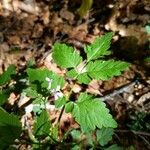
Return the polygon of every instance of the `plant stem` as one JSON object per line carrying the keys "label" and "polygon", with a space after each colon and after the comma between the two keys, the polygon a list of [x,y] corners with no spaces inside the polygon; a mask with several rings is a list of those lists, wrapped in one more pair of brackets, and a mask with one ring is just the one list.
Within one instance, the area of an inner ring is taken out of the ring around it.
{"label": "plant stem", "polygon": [[64,111],[65,107],[65,105],[63,105],[63,106],[60,113],[59,117],[57,121],[57,124],[59,124]]}

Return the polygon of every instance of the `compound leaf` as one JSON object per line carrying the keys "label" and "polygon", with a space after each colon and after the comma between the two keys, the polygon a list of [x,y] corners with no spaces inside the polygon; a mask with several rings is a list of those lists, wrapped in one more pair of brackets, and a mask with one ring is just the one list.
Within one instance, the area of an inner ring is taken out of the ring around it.
{"label": "compound leaf", "polygon": [[88,74],[91,78],[96,79],[107,80],[113,77],[113,76],[117,76],[121,74],[121,71],[125,70],[128,66],[128,63],[120,61],[108,60],[110,61],[100,61],[90,62],[87,66],[87,70]]}
{"label": "compound leaf", "polygon": [[76,77],[79,83],[81,83],[88,84],[91,80],[92,79],[88,76],[87,72],[81,73],[78,74],[75,69],[71,69],[73,70],[68,71],[67,76],[70,78],[75,78]]}
{"label": "compound leaf", "polygon": [[32,83],[36,81],[38,81],[41,85],[42,83],[42,87],[47,88],[49,87],[48,81],[45,79],[47,78],[51,79],[51,89],[56,89],[58,85],[59,87],[59,84],[61,88],[62,86],[63,88],[65,81],[63,78],[63,77],[60,76],[53,72],[48,70],[49,69],[33,69],[29,68],[28,70],[27,68],[27,73],[29,77],[30,82],[32,82]]}
{"label": "compound leaf", "polygon": [[112,32],[108,33],[105,35],[101,37],[98,37],[95,41],[95,42],[90,45],[86,46],[84,49],[84,50],[87,54],[87,62],[89,62],[89,61],[97,59],[106,55],[109,55],[110,53],[111,52],[107,50],[110,48],[110,45],[112,37],[112,33],[110,33]]}
{"label": "compound leaf", "polygon": [[97,140],[100,144],[102,146],[106,145],[106,143],[107,145],[109,141],[112,140],[113,132],[114,134],[114,129],[112,128],[102,128],[101,130],[97,130],[96,134]]}
{"label": "compound leaf", "polygon": [[0,149],[6,149],[6,147],[13,143],[15,139],[16,139],[20,136],[22,128],[21,126],[21,122],[19,121],[18,117],[12,114],[10,114],[5,111],[1,108],[0,109]]}
{"label": "compound leaf", "polygon": [[59,108],[66,104],[66,98],[65,97],[62,97],[58,98],[58,99],[54,101],[56,109],[57,108]]}
{"label": "compound leaf", "polygon": [[92,96],[85,93],[81,93],[78,100],[76,104],[74,104],[73,112],[72,112],[75,119],[80,125],[83,132],[87,132],[95,130],[96,127],[100,128],[104,127],[108,128],[107,127],[115,128],[117,125],[116,121],[115,121],[109,113],[109,111],[106,107],[105,103],[97,99],[93,99]]}
{"label": "compound leaf", "polygon": [[86,72],[85,73],[79,74],[77,78],[79,82],[80,83],[89,84],[91,80],[91,79]]}
{"label": "compound leaf", "polygon": [[11,80],[11,76],[15,74],[16,73],[15,66],[14,65],[10,65],[4,73],[0,75],[0,86],[5,84]]}
{"label": "compound leaf", "polygon": [[38,136],[44,136],[45,134],[45,136],[49,134],[50,132],[51,124],[48,113],[46,110],[43,110],[39,117],[37,117],[36,122],[34,124],[34,129],[33,127],[35,135]]}
{"label": "compound leaf", "polygon": [[65,68],[73,68],[77,66],[77,65],[81,63],[82,59],[82,57],[78,54],[76,50],[73,49],[73,47],[68,46],[65,44],[55,43],[57,44],[54,44],[53,48],[53,52],[52,56],[54,60],[60,67]]}

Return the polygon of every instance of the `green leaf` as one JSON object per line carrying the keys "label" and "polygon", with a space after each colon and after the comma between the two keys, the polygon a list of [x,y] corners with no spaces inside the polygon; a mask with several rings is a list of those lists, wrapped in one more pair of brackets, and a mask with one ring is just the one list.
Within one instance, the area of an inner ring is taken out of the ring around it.
{"label": "green leaf", "polygon": [[116,144],[114,144],[109,147],[103,150],[122,150],[124,149]]}
{"label": "green leaf", "polygon": [[10,65],[4,73],[0,75],[0,86],[5,84],[11,80],[11,76],[15,74],[16,74],[15,66],[14,65]]}
{"label": "green leaf", "polygon": [[74,107],[74,103],[70,101],[71,102],[66,103],[65,108],[65,112],[67,113],[71,113]]}
{"label": "green leaf", "polygon": [[89,61],[97,59],[106,55],[109,55],[110,53],[111,52],[107,50],[110,48],[110,45],[112,37],[112,33],[110,33],[112,32],[108,33],[105,35],[101,37],[98,37],[95,41],[95,42],[90,45],[86,46],[84,49],[84,50],[87,54],[87,62],[89,62]]}
{"label": "green leaf", "polygon": [[91,80],[91,79],[86,72],[85,73],[79,74],[77,78],[79,82],[80,83],[89,84]]}
{"label": "green leaf", "polygon": [[148,57],[143,60],[148,63],[150,62],[150,57]]}
{"label": "green leaf", "polygon": [[121,74],[121,71],[125,70],[128,66],[129,64],[125,62],[119,61],[117,61],[111,60],[107,61],[98,60],[94,62],[89,62],[85,68],[85,72],[83,73],[78,74],[75,69],[70,70],[68,74],[71,77],[75,77],[75,74],[79,83],[90,84],[88,83],[92,80],[91,79],[103,80],[107,80],[115,76],[117,76]]}
{"label": "green leaf", "polygon": [[70,133],[73,139],[73,140],[78,141],[82,140],[81,139],[81,131],[77,130],[73,129],[75,130],[70,131],[72,132]]}
{"label": "green leaf", "polygon": [[68,77],[73,79],[74,78],[76,77],[79,83],[81,83],[88,84],[91,80],[92,79],[88,76],[87,72],[83,73],[80,73],[78,74],[75,69],[73,69],[69,71],[68,70],[67,75]]}
{"label": "green leaf", "polygon": [[38,92],[30,87],[22,91],[25,93],[26,93],[27,96],[33,98],[34,99],[38,97],[39,97],[39,96]]}
{"label": "green leaf", "polygon": [[71,150],[81,150],[81,147],[78,145],[76,145],[72,147]]}
{"label": "green leaf", "polygon": [[101,130],[97,130],[96,134],[97,140],[101,146],[103,146],[107,144],[108,144],[109,141],[112,140],[113,132],[114,134],[114,129],[110,128],[102,128]]}
{"label": "green leaf", "polygon": [[42,87],[44,88],[48,88],[49,84],[48,86],[48,81],[46,81],[46,78],[52,79],[51,88],[52,89],[56,89],[58,85],[59,86],[60,84],[60,87],[63,87],[65,83],[65,79],[64,81],[63,77],[60,76],[53,72],[48,70],[49,69],[33,69],[29,68],[28,70],[27,68],[27,73],[29,77],[30,82],[32,82],[32,83],[36,81],[38,81],[41,85],[42,83]]}
{"label": "green leaf", "polygon": [[45,110],[44,109],[38,118],[37,116],[36,122],[34,123],[34,127],[33,131],[34,129],[34,134],[37,136],[46,136],[50,133],[51,123],[50,121],[48,112]]}
{"label": "green leaf", "polygon": [[18,117],[12,114],[10,114],[5,111],[1,108],[0,109],[0,149],[6,149],[6,147],[13,143],[15,139],[19,138],[19,137],[21,133],[22,127],[21,128],[21,123],[18,118]]}
{"label": "green leaf", "polygon": [[63,106],[63,104],[64,106],[66,102],[66,98],[64,97],[60,97],[60,98],[54,101],[56,109],[57,108],[59,108]]}
{"label": "green leaf", "polygon": [[122,73],[120,72],[124,70],[128,67],[128,63],[119,61],[110,60],[108,61],[100,61],[90,62],[87,66],[87,70],[88,74],[91,78],[96,79],[107,80],[113,77],[114,76],[118,76]]}
{"label": "green leaf", "polygon": [[7,89],[5,90],[0,91],[0,105],[3,105],[8,99],[10,95],[10,91]]}
{"label": "green leaf", "polygon": [[145,28],[147,33],[150,34],[150,25],[147,25]]}
{"label": "green leaf", "polygon": [[93,99],[93,97],[92,96],[85,93],[81,93],[76,104],[74,104],[74,108],[72,113],[75,118],[75,120],[80,124],[82,132],[87,132],[95,130],[96,128],[97,127],[101,129],[103,127],[109,128],[107,127],[113,128],[117,127],[117,123],[116,122],[112,117],[109,112],[109,111],[106,107],[105,103],[97,99]]}
{"label": "green leaf", "polygon": [[76,77],[78,74],[75,69],[71,69],[71,70],[67,72],[67,77],[72,78],[72,79]]}
{"label": "green leaf", "polygon": [[60,67],[65,68],[73,68],[80,64],[82,60],[82,57],[78,54],[76,50],[73,49],[73,47],[68,46],[65,44],[55,43],[57,44],[54,44],[53,48],[53,52],[52,56],[54,60]]}

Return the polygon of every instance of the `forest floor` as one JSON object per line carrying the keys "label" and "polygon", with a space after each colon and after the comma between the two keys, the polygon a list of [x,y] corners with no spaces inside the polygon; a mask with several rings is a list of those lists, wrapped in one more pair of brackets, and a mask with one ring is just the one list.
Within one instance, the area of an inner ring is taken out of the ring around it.
{"label": "forest floor", "polygon": [[[11,64],[15,64],[19,73],[26,68],[27,63],[30,59],[35,60],[37,68],[46,67],[60,73],[60,70],[52,63],[50,55],[52,46],[55,42],[62,42],[73,46],[83,52],[83,46],[86,44],[92,43],[96,37],[111,31],[113,32],[113,38],[111,48],[112,51],[111,58],[118,60],[122,60],[130,63],[130,67],[120,76],[107,81],[93,81],[86,89],[88,92],[100,97],[106,96],[105,100],[111,110],[113,117],[118,121],[118,127],[115,132],[115,139],[117,143],[125,147],[134,146],[136,150],[146,150],[150,149],[150,62],[146,62],[146,58],[150,57],[150,36],[146,31],[146,26],[150,25],[150,0],[116,0],[94,1],[92,8],[86,16],[81,20],[76,12],[80,5],[79,1],[67,0],[58,1],[60,0],[21,0],[23,1],[15,0],[3,0],[0,4],[0,74]],[[11,100],[19,98],[14,92],[10,97]],[[110,93],[114,96],[109,96]]]}

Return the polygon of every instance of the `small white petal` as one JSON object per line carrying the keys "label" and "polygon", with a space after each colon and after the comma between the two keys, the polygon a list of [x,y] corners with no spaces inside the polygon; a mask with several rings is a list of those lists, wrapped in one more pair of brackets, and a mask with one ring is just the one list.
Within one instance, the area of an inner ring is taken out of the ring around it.
{"label": "small white petal", "polygon": [[63,97],[63,94],[60,90],[58,93],[57,91],[54,95],[54,99],[56,100],[61,97]]}
{"label": "small white petal", "polygon": [[31,104],[26,107],[25,108],[25,112],[27,113],[31,113],[33,109],[33,104]]}
{"label": "small white petal", "polygon": [[56,91],[60,91],[60,86],[59,84],[56,88]]}
{"label": "small white petal", "polygon": [[52,82],[54,80],[47,77],[45,79],[48,83],[48,89],[51,89],[51,84]]}
{"label": "small white petal", "polygon": [[57,91],[55,89],[51,89],[51,93],[55,93]]}
{"label": "small white petal", "polygon": [[51,110],[49,111],[53,111],[55,109],[55,105],[51,105],[47,103],[46,105],[46,109]]}

